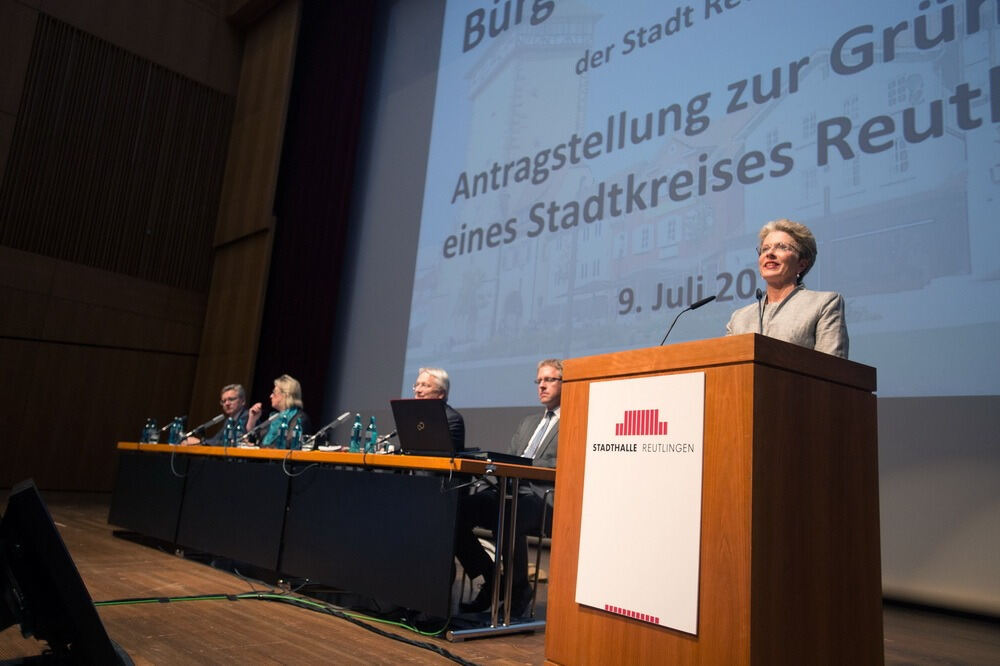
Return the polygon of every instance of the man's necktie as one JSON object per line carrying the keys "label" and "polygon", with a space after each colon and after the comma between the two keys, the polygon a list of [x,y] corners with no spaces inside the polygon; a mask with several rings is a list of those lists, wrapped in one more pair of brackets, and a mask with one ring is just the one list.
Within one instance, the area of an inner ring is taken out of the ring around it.
{"label": "man's necktie", "polygon": [[555,413],[550,410],[545,413],[540,426],[535,433],[524,452],[523,457],[533,458],[539,447],[549,427],[551,420]]}

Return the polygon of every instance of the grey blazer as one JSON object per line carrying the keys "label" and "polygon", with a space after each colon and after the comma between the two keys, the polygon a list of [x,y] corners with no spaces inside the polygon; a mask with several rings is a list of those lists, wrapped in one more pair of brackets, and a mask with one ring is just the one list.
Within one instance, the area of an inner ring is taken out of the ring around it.
{"label": "grey blazer", "polygon": [[835,292],[811,291],[801,285],[781,302],[775,305],[764,304],[762,322],[759,305],[755,302],[733,312],[726,328],[727,336],[747,333],[758,333],[844,358],[848,357],[849,341],[844,312],[845,308],[843,297]]}

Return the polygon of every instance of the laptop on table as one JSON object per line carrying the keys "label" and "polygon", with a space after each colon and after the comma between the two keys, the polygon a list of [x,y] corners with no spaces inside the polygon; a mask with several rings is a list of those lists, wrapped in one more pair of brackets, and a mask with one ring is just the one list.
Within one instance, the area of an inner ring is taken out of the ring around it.
{"label": "laptop on table", "polygon": [[455,450],[448,423],[444,399],[396,399],[390,401],[402,454],[488,459],[494,462],[532,466],[534,461],[530,458],[506,453],[478,450]]}
{"label": "laptop on table", "polygon": [[453,457],[462,452],[456,450],[450,433],[444,399],[395,399],[390,401],[401,451],[405,454],[418,455],[433,455]]}

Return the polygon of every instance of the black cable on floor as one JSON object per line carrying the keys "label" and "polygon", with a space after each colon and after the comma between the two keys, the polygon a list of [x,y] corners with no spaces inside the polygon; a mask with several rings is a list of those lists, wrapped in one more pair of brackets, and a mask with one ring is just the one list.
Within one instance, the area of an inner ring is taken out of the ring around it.
{"label": "black cable on floor", "polygon": [[[167,597],[128,598],[94,602],[95,607],[156,603],[228,600],[226,601],[255,600],[286,603],[303,609],[322,613],[345,620],[378,635],[436,653],[463,666],[477,666],[474,662],[468,661],[435,644],[421,641],[416,641],[382,629],[362,620],[362,618],[397,626],[421,633],[418,629],[402,623],[372,618],[362,615],[357,615],[337,609],[328,604],[292,595],[255,591],[238,594],[216,594]],[[441,632],[435,632],[427,635],[435,635]]]}

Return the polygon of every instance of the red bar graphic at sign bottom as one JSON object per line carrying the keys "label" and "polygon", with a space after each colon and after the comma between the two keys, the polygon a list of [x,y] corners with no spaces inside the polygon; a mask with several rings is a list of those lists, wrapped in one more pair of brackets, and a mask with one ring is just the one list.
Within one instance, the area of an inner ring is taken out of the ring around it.
{"label": "red bar graphic at sign bottom", "polygon": [[634,619],[656,624],[660,624],[660,620],[658,616],[656,616],[609,604],[605,604],[604,609],[609,612]]}

